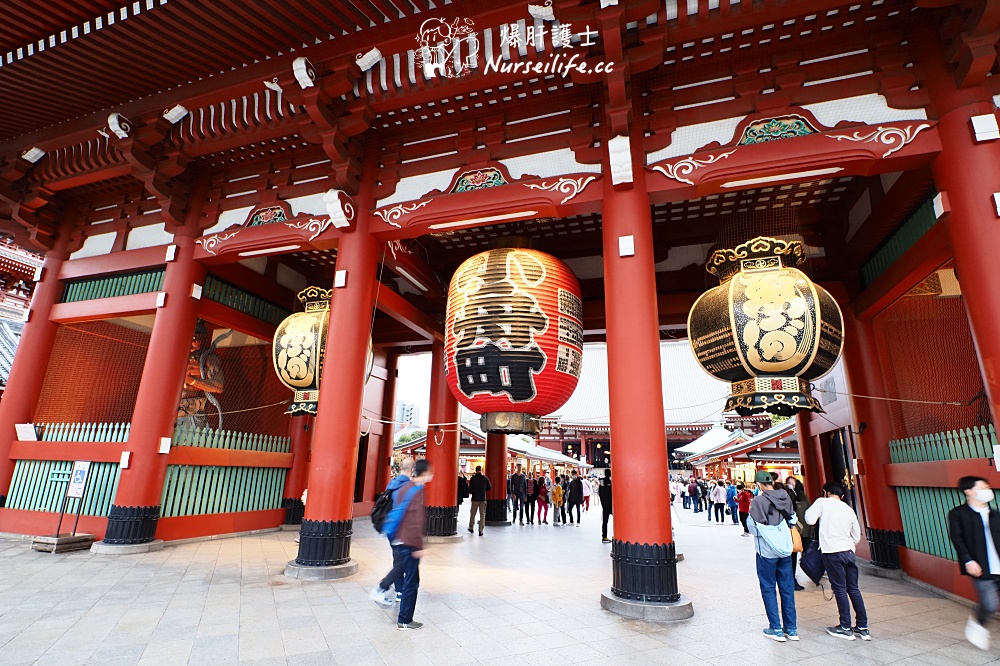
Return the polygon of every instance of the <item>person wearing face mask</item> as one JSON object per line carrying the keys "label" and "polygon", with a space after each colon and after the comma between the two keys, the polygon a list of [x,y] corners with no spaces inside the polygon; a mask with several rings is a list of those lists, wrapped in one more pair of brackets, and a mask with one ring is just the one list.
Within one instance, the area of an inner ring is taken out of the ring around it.
{"label": "person wearing face mask", "polygon": [[961,574],[971,577],[980,602],[975,616],[969,618],[965,631],[966,639],[982,651],[990,648],[989,632],[984,626],[987,619],[1000,608],[1000,596],[997,591],[1000,578],[1000,514],[989,506],[995,495],[985,479],[968,475],[959,480],[958,489],[966,496],[966,503],[951,510],[948,516],[950,538],[957,554]]}
{"label": "person wearing face mask", "polygon": [[[818,499],[805,511],[805,521],[812,526],[821,519],[819,530],[819,542],[823,560],[837,604],[839,613],[839,624],[826,630],[832,636],[852,641],[857,637],[867,641],[871,640],[865,606],[858,584],[859,571],[855,558],[855,548],[861,537],[861,529],[856,515],[852,508],[843,501],[845,492],[842,486],[834,482],[829,482],[823,485],[824,497]],[[851,619],[851,609],[853,605],[857,623],[852,628]]]}

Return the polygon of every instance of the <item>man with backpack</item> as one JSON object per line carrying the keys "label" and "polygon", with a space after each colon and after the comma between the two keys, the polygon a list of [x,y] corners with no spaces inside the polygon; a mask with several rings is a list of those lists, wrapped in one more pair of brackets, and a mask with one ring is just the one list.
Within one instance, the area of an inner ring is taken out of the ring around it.
{"label": "man with backpack", "polygon": [[[404,569],[400,550],[392,544],[393,562],[392,570],[370,591],[370,598],[382,607],[390,607],[394,601],[400,599],[404,581],[403,576]],[[405,458],[400,465],[400,472],[388,485],[384,493],[377,498],[371,516],[373,526],[378,531],[384,534],[384,522],[393,508],[393,494],[400,488],[409,482],[414,469],[414,462],[412,458]],[[390,585],[394,588],[395,594],[390,596]]]}
{"label": "man with backpack", "polygon": [[[751,501],[747,525],[750,533],[755,537],[756,567],[761,593],[769,625],[763,632],[765,636],[778,642],[798,641],[794,592],[795,579],[792,564],[792,539],[790,527],[796,520],[791,499],[784,490],[775,490],[772,476],[767,471],[757,471],[755,481],[761,493]],[[775,584],[781,597],[781,613],[779,614]]]}
{"label": "man with backpack", "polygon": [[413,479],[396,491],[393,499],[394,507],[385,524],[385,531],[392,544],[399,547],[403,568],[403,587],[397,622],[397,630],[412,630],[421,628],[424,624],[413,621],[419,582],[419,561],[426,551],[423,547],[423,535],[426,523],[424,485],[432,481],[433,475],[429,462],[424,458],[415,462]]}
{"label": "man with backpack", "polygon": [[468,528],[469,534],[473,533],[477,510],[479,514],[479,536],[483,536],[484,530],[487,498],[486,497],[487,492],[492,488],[491,483],[487,476],[482,474],[482,466],[476,466],[475,473],[469,482],[468,486],[471,497],[470,518]]}
{"label": "man with backpack", "polygon": [[[859,571],[855,558],[855,546],[860,540],[862,532],[855,511],[843,501],[845,491],[837,482],[827,482],[823,487],[824,497],[818,498],[805,512],[804,517],[807,524],[814,525],[819,521],[819,544],[823,560],[837,604],[839,613],[839,625],[827,628],[827,632],[832,636],[852,641],[859,636],[862,640],[870,641],[867,613],[858,583]],[[852,626],[851,619],[852,604],[856,615],[856,624]]]}

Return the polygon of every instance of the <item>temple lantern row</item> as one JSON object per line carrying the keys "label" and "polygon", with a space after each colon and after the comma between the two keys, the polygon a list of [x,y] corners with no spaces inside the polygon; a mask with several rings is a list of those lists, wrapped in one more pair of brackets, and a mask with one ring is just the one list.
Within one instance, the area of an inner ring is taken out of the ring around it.
{"label": "temple lantern row", "polygon": [[[279,380],[294,392],[293,400],[285,414],[316,414],[329,324],[329,313],[332,290],[309,286],[296,295],[304,307],[304,311],[295,313],[284,319],[276,329],[273,346],[273,365]],[[369,339],[369,351],[366,378],[366,383],[372,372],[374,359],[372,343]]]}
{"label": "temple lantern row", "polygon": [[581,372],[583,351],[582,303],[579,283],[567,265],[548,254],[522,247],[505,247],[490,250],[471,257],[458,268],[450,284],[445,325],[445,370],[449,387],[461,404],[481,416],[481,429],[487,432],[536,434],[539,429],[539,417],[554,412],[573,394]]}
{"label": "temple lantern row", "polygon": [[824,412],[819,403],[809,392],[809,382],[826,375],[840,358],[843,341],[843,317],[835,300],[797,268],[805,259],[801,242],[764,237],[757,237],[732,249],[719,249],[710,256],[706,270],[720,279],[720,285],[701,295],[690,311],[688,322],[689,340],[698,362],[711,375],[732,385],[732,394],[727,401],[725,411],[736,411],[743,416],[763,412],[789,416],[801,411]]}

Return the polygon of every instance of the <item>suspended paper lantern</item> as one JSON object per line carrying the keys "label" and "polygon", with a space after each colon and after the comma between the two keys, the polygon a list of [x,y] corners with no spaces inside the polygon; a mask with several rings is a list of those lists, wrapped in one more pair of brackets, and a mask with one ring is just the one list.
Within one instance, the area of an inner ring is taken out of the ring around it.
{"label": "suspended paper lantern", "polygon": [[758,237],[735,248],[718,250],[710,256],[706,270],[720,279],[721,284],[702,295],[692,307],[688,321],[689,341],[699,363],[711,376],[731,383],[732,394],[727,401],[725,411],[735,410],[742,416],[763,412],[789,416],[803,410],[824,412],[819,403],[809,392],[808,383],[828,373],[840,358],[843,341],[843,319],[838,305],[830,295],[795,267],[805,260],[801,242]]}
{"label": "suspended paper lantern", "polygon": [[[305,311],[292,314],[279,324],[275,333],[273,345],[273,364],[279,380],[286,386],[294,391],[294,399],[285,414],[316,414],[329,320],[330,299],[332,290],[309,286],[297,295]],[[374,360],[372,344],[369,340],[369,352],[365,382],[371,375]]]}
{"label": "suspended paper lantern", "polygon": [[445,334],[446,373],[449,387],[461,404],[480,415],[483,431],[501,433],[538,433],[538,417],[553,412],[564,404],[576,387],[582,367],[582,304],[579,283],[568,266],[550,255],[526,248],[497,248],[477,255],[464,262],[455,273],[449,288]]}

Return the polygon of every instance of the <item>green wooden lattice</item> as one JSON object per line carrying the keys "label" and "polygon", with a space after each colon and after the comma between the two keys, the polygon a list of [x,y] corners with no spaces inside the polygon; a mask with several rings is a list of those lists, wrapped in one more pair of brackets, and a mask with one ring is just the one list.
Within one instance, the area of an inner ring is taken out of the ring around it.
{"label": "green wooden lattice", "polygon": [[160,268],[153,270],[121,275],[107,276],[70,281],[65,284],[62,302],[67,303],[161,291],[164,275],[164,269]]}
{"label": "green wooden lattice", "polygon": [[[948,534],[947,515],[951,509],[964,503],[966,497],[955,488],[902,486],[895,489],[898,497],[907,548],[951,560],[957,559]],[[993,424],[918,436],[889,442],[891,463],[914,463],[953,460],[982,459],[985,465],[986,459],[993,457],[993,446],[997,444],[997,436]],[[1000,508],[994,499],[993,508]]]}
{"label": "green wooden lattice", "polygon": [[168,465],[161,504],[161,517],[169,517],[281,509],[285,478],[287,470],[283,468],[262,468],[206,466]]}
{"label": "green wooden lattice", "polygon": [[[15,466],[10,491],[6,504],[7,508],[34,511],[59,512],[73,466],[73,461],[17,460]],[[82,514],[90,516],[107,516],[113,502],[118,484],[120,469],[118,463],[96,462],[90,466]],[[76,514],[79,499],[71,498],[67,505],[67,515]]]}
{"label": "green wooden lattice", "polygon": [[277,325],[292,313],[288,310],[284,309],[213,276],[206,276],[203,292],[204,297],[266,322]]}
{"label": "green wooden lattice", "polygon": [[933,191],[927,200],[918,206],[905,222],[898,229],[861,267],[861,277],[866,286],[873,282],[919,240],[937,221],[933,206],[933,197],[937,194]]}
{"label": "green wooden lattice", "polygon": [[222,431],[209,428],[199,428],[178,426],[175,430],[173,440],[173,446],[184,446],[204,448],[216,448],[238,450],[288,453],[290,449],[290,438],[277,436],[233,431]]}

